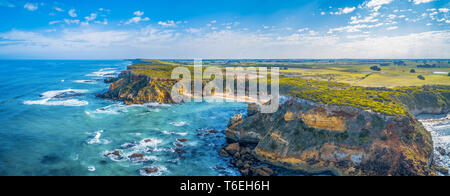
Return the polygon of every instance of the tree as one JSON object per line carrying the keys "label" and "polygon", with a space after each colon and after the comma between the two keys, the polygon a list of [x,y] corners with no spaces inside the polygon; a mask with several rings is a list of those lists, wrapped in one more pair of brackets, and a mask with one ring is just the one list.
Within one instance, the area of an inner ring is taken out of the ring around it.
{"label": "tree", "polygon": [[410,72],[411,73],[416,73],[416,70],[415,69],[411,69]]}
{"label": "tree", "polygon": [[381,68],[377,66],[373,66],[369,68],[372,70],[377,71],[381,71]]}
{"label": "tree", "polygon": [[425,80],[425,77],[421,75],[420,75],[417,77],[421,80]]}

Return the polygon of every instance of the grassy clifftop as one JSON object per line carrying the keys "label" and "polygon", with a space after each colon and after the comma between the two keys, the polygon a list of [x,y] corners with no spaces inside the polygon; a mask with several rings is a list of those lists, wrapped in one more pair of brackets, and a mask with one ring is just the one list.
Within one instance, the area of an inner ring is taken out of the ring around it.
{"label": "grassy clifftop", "polygon": [[[448,110],[450,103],[450,86],[443,86],[401,87],[392,88],[380,87],[366,87],[356,86],[346,83],[327,81],[309,80],[302,77],[297,77],[292,74],[287,74],[291,69],[291,67],[306,66],[324,66],[323,69],[330,69],[329,65],[323,65],[312,62],[312,64],[283,62],[272,63],[262,62],[246,62],[224,61],[217,60],[204,62],[204,67],[211,66],[216,66],[222,68],[240,66],[265,66],[274,65],[282,69],[280,77],[280,88],[281,94],[331,105],[348,106],[369,110],[392,116],[405,116],[411,114],[444,112],[437,110],[441,109]],[[173,68],[181,66],[188,68],[193,75],[193,61],[187,61],[138,60],[133,60],[135,64],[128,67],[128,70],[137,76],[148,76],[150,80],[143,82],[140,77],[134,77],[134,82],[132,77],[128,80],[121,80],[119,85],[114,85],[115,94],[126,93],[128,97],[134,97],[134,99],[140,94],[154,94],[149,86],[157,85],[170,79]],[[170,90],[174,82],[169,84],[161,85],[166,88],[158,88],[159,90],[163,89]],[[351,62],[353,69],[357,66],[355,62]],[[143,102],[147,99],[139,99],[139,103]],[[364,65],[359,65],[364,69],[368,68]],[[292,70],[291,73],[297,73],[298,70]],[[145,89],[145,93],[143,93],[142,89]],[[290,67],[283,69],[283,67]]]}
{"label": "grassy clifftop", "polygon": [[305,99],[326,104],[346,106],[356,107],[381,113],[392,116],[405,116],[409,114],[411,109],[432,107],[437,108],[447,108],[450,104],[450,86],[434,86],[412,87],[386,88],[374,88],[358,87],[340,83],[315,81],[311,80],[306,80],[298,78],[289,77],[280,79],[280,85],[281,93],[293,96],[298,98]]}

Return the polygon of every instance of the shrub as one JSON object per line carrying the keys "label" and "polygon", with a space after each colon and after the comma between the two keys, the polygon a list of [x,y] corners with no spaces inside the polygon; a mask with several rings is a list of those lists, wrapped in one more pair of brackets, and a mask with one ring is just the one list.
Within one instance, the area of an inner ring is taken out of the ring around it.
{"label": "shrub", "polygon": [[410,72],[411,73],[416,73],[416,70],[415,69],[411,69]]}
{"label": "shrub", "polygon": [[421,80],[425,80],[425,77],[421,75],[420,75],[417,77]]}
{"label": "shrub", "polygon": [[373,66],[369,68],[372,70],[377,71],[381,71],[381,68],[377,66]]}

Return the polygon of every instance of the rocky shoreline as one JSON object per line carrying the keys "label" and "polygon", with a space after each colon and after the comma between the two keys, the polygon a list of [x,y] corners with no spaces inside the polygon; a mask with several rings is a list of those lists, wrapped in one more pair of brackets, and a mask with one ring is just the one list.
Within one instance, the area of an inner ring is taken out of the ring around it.
{"label": "rocky shoreline", "polygon": [[[230,159],[230,164],[239,170],[243,176],[266,176],[277,175],[278,167],[307,174],[326,174],[351,176],[358,175],[394,176],[415,175],[425,176],[436,175],[436,171],[442,172],[446,168],[441,168],[433,164],[433,142],[430,135],[413,115],[420,113],[441,113],[448,112],[449,107],[433,103],[419,104],[421,98],[408,97],[407,105],[412,113],[405,116],[389,116],[348,106],[336,106],[316,103],[309,101],[292,98],[281,105],[279,110],[273,114],[263,114],[258,112],[258,106],[254,104],[249,105],[247,116],[239,114],[231,118],[227,129],[223,131],[228,141],[227,145],[218,152],[220,156]],[[124,101],[125,104],[141,104],[150,102],[167,103],[173,103],[169,93],[175,81],[152,78],[144,75],[136,74],[130,69],[121,73],[118,78],[109,78],[104,82],[111,83],[109,91],[97,97]]]}

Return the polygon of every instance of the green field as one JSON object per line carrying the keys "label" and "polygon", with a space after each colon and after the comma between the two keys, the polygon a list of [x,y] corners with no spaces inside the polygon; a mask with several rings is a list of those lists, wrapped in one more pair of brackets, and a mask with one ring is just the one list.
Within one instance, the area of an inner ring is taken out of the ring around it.
{"label": "green field", "polygon": [[[204,67],[215,66],[224,69],[228,67],[280,67],[280,90],[282,94],[327,104],[356,107],[393,116],[402,116],[409,115],[408,107],[414,106],[422,97],[428,97],[419,102],[433,101],[429,104],[446,105],[450,96],[450,67],[449,60],[322,60],[207,60],[203,62]],[[188,67],[193,74],[193,61],[181,60],[172,60],[168,61],[160,60],[139,60],[129,67],[133,72],[146,75],[152,78],[169,79],[173,68],[180,66]],[[370,69],[376,65],[377,69]],[[420,80],[418,76],[423,76]]]}

